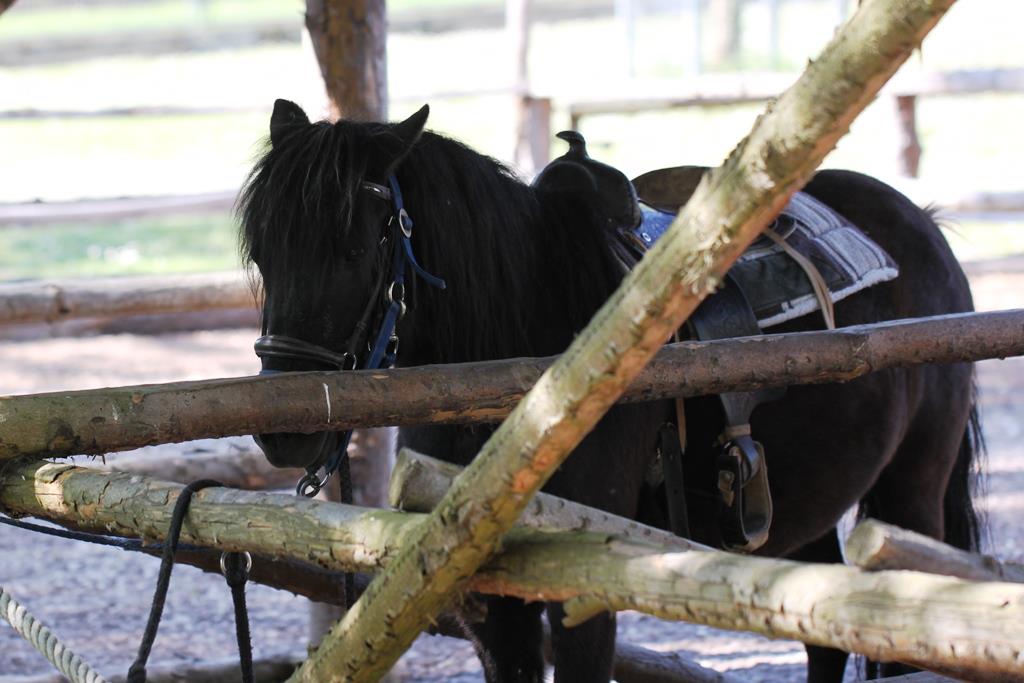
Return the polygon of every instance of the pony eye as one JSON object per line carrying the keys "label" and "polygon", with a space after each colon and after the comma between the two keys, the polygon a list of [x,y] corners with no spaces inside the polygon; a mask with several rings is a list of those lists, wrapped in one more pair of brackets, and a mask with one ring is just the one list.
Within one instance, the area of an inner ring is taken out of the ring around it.
{"label": "pony eye", "polygon": [[343,255],[344,260],[349,262],[353,262],[357,260],[365,253],[365,249],[358,249],[354,248],[345,252]]}

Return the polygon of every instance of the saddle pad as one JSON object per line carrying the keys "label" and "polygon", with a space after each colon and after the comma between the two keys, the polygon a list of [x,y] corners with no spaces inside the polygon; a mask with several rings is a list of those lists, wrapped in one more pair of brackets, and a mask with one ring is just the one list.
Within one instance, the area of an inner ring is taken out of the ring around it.
{"label": "saddle pad", "polygon": [[[827,284],[833,303],[871,286],[898,277],[898,267],[886,252],[849,221],[807,193],[796,193],[770,227],[798,252],[808,258],[817,268]],[[742,255],[729,272],[747,297],[761,328],[765,329],[808,314],[820,309],[811,284],[803,270],[779,245],[762,235]],[[641,203],[643,222],[628,235],[644,251],[650,248],[670,225],[675,216]]]}

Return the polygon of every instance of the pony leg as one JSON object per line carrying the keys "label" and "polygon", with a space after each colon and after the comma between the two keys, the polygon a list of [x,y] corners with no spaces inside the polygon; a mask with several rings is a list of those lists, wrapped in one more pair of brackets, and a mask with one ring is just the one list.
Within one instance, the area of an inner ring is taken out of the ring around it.
{"label": "pony leg", "polygon": [[611,680],[615,649],[616,621],[614,614],[598,615],[572,628],[567,628],[561,624],[565,614],[561,604],[552,602],[548,607],[548,614],[551,630],[555,672],[554,683],[606,683]]}
{"label": "pony leg", "polygon": [[[841,650],[805,644],[808,660],[808,668],[807,679],[808,683],[838,683],[842,681],[849,654]],[[820,537],[791,554],[788,558],[804,562],[842,563],[843,561],[837,530],[833,528]]]}
{"label": "pony leg", "polygon": [[483,666],[487,683],[544,683],[544,662],[542,653],[543,635],[541,616],[542,603],[528,604],[516,598],[490,597],[485,600],[487,613],[484,623],[472,628],[474,646]]}
{"label": "pony leg", "polygon": [[[950,373],[962,380],[958,391],[931,392],[919,410],[918,417],[899,446],[893,458],[863,502],[862,512],[884,522],[914,531],[968,550],[975,550],[979,523],[970,495],[970,482],[975,453],[973,433],[977,428],[977,414],[966,400],[959,405],[942,402],[938,396],[970,396],[970,369],[964,366]],[[897,662],[869,662],[866,672],[871,677],[886,678],[916,672],[916,668]],[[940,424],[947,425],[945,429],[936,428]]]}

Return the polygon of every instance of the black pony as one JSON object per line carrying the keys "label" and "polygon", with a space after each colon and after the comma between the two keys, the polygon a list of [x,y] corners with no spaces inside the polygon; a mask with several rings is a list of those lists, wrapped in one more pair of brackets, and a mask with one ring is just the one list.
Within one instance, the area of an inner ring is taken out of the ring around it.
{"label": "black pony", "polygon": [[[499,163],[450,139],[425,131],[426,106],[401,124],[311,122],[297,105],[279,99],[271,119],[271,147],[253,169],[240,202],[242,254],[260,269],[265,289],[265,332],[293,343],[292,352],[264,354],[265,370],[290,371],[366,365],[366,348],[390,303],[409,307],[397,326],[399,366],[559,354],[618,285],[622,277],[592,208],[571,194],[542,192],[525,185]],[[882,371],[842,385],[792,386],[783,400],[761,406],[753,416],[753,431],[765,447],[775,511],[769,539],[758,553],[824,562],[841,562],[835,525],[846,510],[859,503],[867,514],[969,548],[977,541],[978,528],[968,489],[973,453],[972,369],[969,364]],[[850,296],[834,308],[839,326],[970,310],[972,303],[966,280],[930,215],[884,184],[856,173],[828,171],[817,174],[805,190],[863,229],[899,263],[901,277]],[[644,482],[661,424],[674,419],[672,402],[616,406],[545,486],[545,491],[632,518],[653,494]],[[488,681],[543,681],[541,605],[494,598],[476,634]],[[614,615],[598,616],[573,629],[563,628],[561,605],[548,605],[557,681],[608,681],[616,639]],[[710,399],[687,400],[686,481],[696,488],[715,489],[712,449],[722,426],[717,405]],[[473,458],[494,428],[476,425],[402,429],[400,443],[461,465]],[[338,446],[339,435],[265,434],[265,453],[276,464],[308,465]],[[689,520],[696,541],[719,542],[713,496],[689,495]],[[396,292],[384,283],[396,253],[408,243],[424,271],[445,279],[443,291],[406,266],[407,282]],[[810,680],[840,681],[847,654],[810,647]],[[398,187],[415,224],[410,239],[402,240],[409,225],[392,220]],[[818,328],[819,318],[807,316],[772,329],[780,332]]]}

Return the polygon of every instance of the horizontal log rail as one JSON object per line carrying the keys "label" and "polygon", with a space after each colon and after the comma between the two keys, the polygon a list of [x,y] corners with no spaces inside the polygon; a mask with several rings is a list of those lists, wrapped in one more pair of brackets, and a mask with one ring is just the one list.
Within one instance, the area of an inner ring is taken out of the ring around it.
{"label": "horizontal log rail", "polygon": [[14,203],[0,204],[0,228],[15,225],[32,225],[53,223],[115,220],[162,214],[175,214],[228,212],[234,204],[238,194],[236,190],[192,194],[85,199],[65,201]]}
{"label": "horizontal log rail", "polygon": [[1024,564],[1002,560],[992,556],[969,552],[953,547],[924,535],[869,518],[859,523],[847,540],[845,547],[847,562],[868,570],[908,569],[980,581],[998,581],[1024,583]]}
{"label": "horizontal log rail", "polygon": [[[534,497],[519,519],[518,525],[541,530],[584,531],[610,534],[657,545],[667,550],[711,550],[711,548],[667,531],[546,493],[541,492]],[[388,496],[390,506],[409,512],[430,512],[447,492],[455,478],[463,470],[459,466],[430,457],[404,447],[399,453],[392,473]]]}
{"label": "horizontal log rail", "polygon": [[[736,676],[704,667],[674,652],[659,652],[620,641],[616,643],[614,678],[621,683],[741,683]],[[278,560],[256,553],[249,576],[249,582],[299,595],[320,603],[342,606],[344,597],[338,588],[344,574],[294,560]],[[236,660],[197,663],[194,668],[182,670],[179,665],[165,671],[159,667],[150,669],[147,678],[148,683],[175,683],[185,680],[194,683],[239,679],[238,664]],[[484,615],[483,607],[471,599],[465,599],[457,615],[442,612],[431,629],[431,634],[466,639],[466,624],[481,620]],[[195,567],[212,574],[220,575],[220,549],[179,549],[174,562]],[[281,681],[302,661],[291,657],[279,657],[255,663],[256,668],[267,667],[267,680]],[[45,674],[36,676],[0,676],[0,683],[63,683],[67,680],[59,674]],[[360,596],[372,577],[368,573],[355,574],[355,594]],[[143,550],[154,558],[161,558],[161,550]],[[113,676],[110,683],[123,682],[123,677]],[[545,647],[545,656],[550,659],[550,647]],[[281,661],[281,665],[270,665],[271,661]],[[282,663],[286,661],[292,664],[286,669]],[[255,681],[263,680],[257,671]],[[545,628],[545,640],[551,636]],[[76,526],[65,522],[65,526]]]}
{"label": "horizontal log rail", "polygon": [[[992,582],[979,583],[915,572],[869,572],[839,565],[813,565],[713,551],[665,552],[660,547],[604,534],[573,532],[540,532],[518,529],[506,536],[503,550],[470,581],[468,589],[535,600],[565,601],[569,622],[578,622],[601,610],[634,609],[658,616],[841,648],[882,660],[900,660],[923,666],[955,667],[959,670],[1024,675],[1018,655],[1024,636],[1024,585]],[[289,557],[337,570],[378,570],[390,561],[423,515],[364,509],[276,494],[209,489],[196,494],[183,530],[182,541],[229,550],[248,550],[278,558]],[[7,463],[0,474],[0,506],[9,512],[44,517],[84,528],[161,540],[181,486],[60,464],[42,463]]]}
{"label": "horizontal log rail", "polygon": [[8,284],[0,285],[0,325],[35,323],[58,323],[73,319],[117,317],[235,309],[256,309],[256,297],[243,274],[234,272],[186,274],[162,277],[99,278]]}
{"label": "horizontal log rail", "polygon": [[[149,445],[205,438],[284,431],[309,432],[374,426],[490,422],[502,420],[554,359],[546,358],[358,372],[294,373],[272,377],[248,377],[5,397],[0,397],[0,459],[106,453]],[[1024,354],[1024,309],[978,314],[964,314],[889,322],[822,332],[793,333],[708,342],[687,342],[665,346],[627,391],[623,400],[636,402],[784,385],[848,381],[873,371],[921,363],[951,363]]]}
{"label": "horizontal log rail", "polygon": [[191,455],[176,453],[156,456],[150,453],[142,452],[107,458],[104,468],[114,471],[143,475],[157,480],[186,483],[200,479],[212,479],[230,487],[246,490],[294,489],[296,483],[306,472],[300,468],[278,468],[271,465],[254,443],[251,448],[235,448]]}
{"label": "horizontal log rail", "polygon": [[[763,102],[776,97],[793,83],[796,78],[794,74],[778,72],[738,74],[715,74],[689,79],[690,87],[673,91],[662,86],[640,90],[610,98],[582,99],[571,102],[568,107],[572,124],[575,129],[583,117],[604,114],[632,113],[671,108],[725,106]],[[900,97],[966,95],[986,93],[1016,93],[1024,91],[1024,68],[998,68],[993,69],[958,70],[911,75],[898,75],[882,90],[882,94]]]}
{"label": "horizontal log rail", "polygon": [[[178,662],[147,667],[146,683],[220,683],[242,679],[238,659],[224,659],[194,663],[184,663]],[[279,655],[253,660],[253,683],[278,683],[286,678],[301,661],[297,652],[294,656]],[[0,683],[67,683],[68,679],[61,675],[57,673],[20,676],[0,674]],[[109,683],[127,683],[127,677],[123,674],[109,677]]]}

